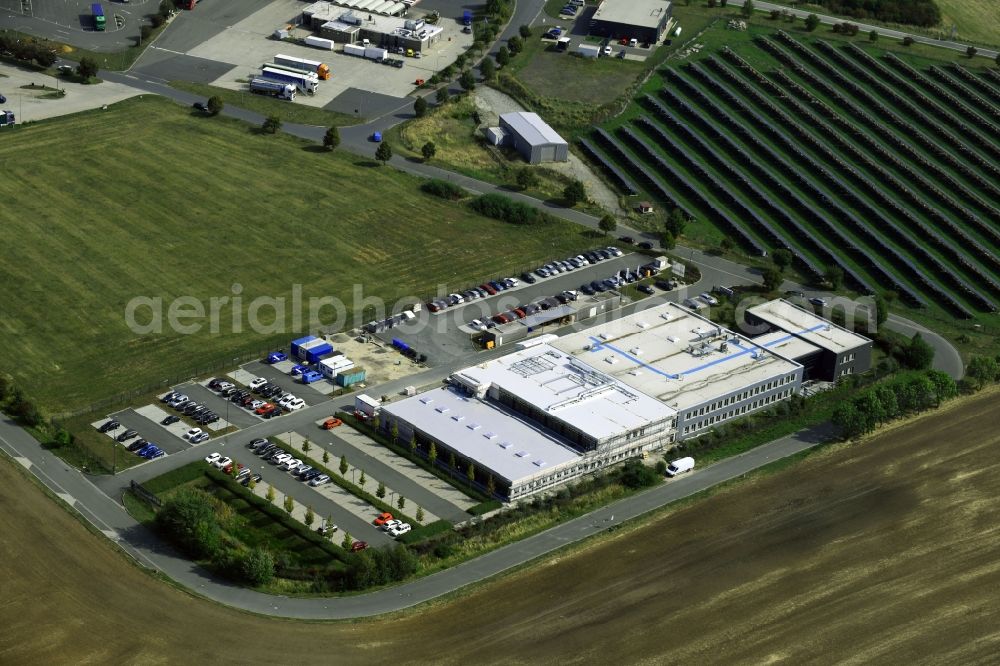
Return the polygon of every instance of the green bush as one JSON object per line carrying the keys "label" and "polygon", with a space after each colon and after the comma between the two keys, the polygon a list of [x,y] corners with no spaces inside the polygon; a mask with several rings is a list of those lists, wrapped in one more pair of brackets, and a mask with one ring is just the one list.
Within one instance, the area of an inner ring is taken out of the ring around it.
{"label": "green bush", "polygon": [[169,539],[195,558],[213,558],[218,556],[222,546],[222,535],[216,515],[215,506],[211,497],[205,492],[190,488],[184,488],[166,502],[157,513],[156,518],[157,525]]}
{"label": "green bush", "polygon": [[464,189],[452,182],[438,179],[430,179],[421,184],[420,189],[424,192],[444,199],[453,200],[458,200],[464,197],[466,193]]}
{"label": "green bush", "polygon": [[662,477],[652,468],[646,465],[641,461],[633,459],[626,462],[620,471],[619,477],[620,481],[625,487],[633,489],[648,487],[654,485],[660,481]]}
{"label": "green bush", "polygon": [[545,223],[551,221],[551,216],[547,213],[522,203],[513,201],[508,197],[496,194],[484,194],[470,202],[470,207],[476,212],[488,217],[519,225],[531,225]]}

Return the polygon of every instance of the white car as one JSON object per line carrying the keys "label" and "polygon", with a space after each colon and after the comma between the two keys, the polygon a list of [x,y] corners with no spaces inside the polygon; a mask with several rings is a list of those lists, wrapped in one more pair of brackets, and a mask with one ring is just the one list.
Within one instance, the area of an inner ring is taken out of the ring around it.
{"label": "white car", "polygon": [[248,385],[250,389],[255,390],[261,387],[268,382],[263,378],[256,377],[250,381]]}
{"label": "white car", "polygon": [[267,401],[259,400],[255,400],[250,404],[249,409],[251,410],[255,410],[265,405]]}
{"label": "white car", "polygon": [[231,458],[227,457],[222,457],[213,463],[214,466],[221,469],[229,465],[233,462]]}
{"label": "white car", "polygon": [[613,51],[611,46],[609,45],[608,45],[603,48],[602,54],[605,56],[611,56]]}
{"label": "white car", "polygon": [[184,439],[185,438],[190,440],[199,435],[203,432],[201,428],[192,428],[187,431],[184,435]]}
{"label": "white car", "polygon": [[221,454],[217,452],[214,452],[205,457],[205,462],[208,463],[213,464],[221,458]]}
{"label": "white car", "polygon": [[394,519],[385,522],[380,528],[387,532],[404,524],[402,520]]}
{"label": "white car", "polygon": [[411,525],[407,523],[402,523],[402,524],[395,526],[389,530],[388,529],[388,534],[392,537],[396,538],[411,531]]}
{"label": "white car", "polygon": [[714,297],[707,292],[702,292],[704,293],[699,294],[699,298],[703,301],[709,305],[713,306],[718,305],[719,301]]}
{"label": "white car", "polygon": [[269,463],[276,465],[281,465],[287,461],[292,459],[291,454],[284,453],[270,459]]}
{"label": "white car", "polygon": [[309,481],[309,486],[317,487],[322,485],[330,481],[330,477],[326,474],[322,474]]}
{"label": "white car", "polygon": [[285,405],[288,410],[296,411],[302,408],[306,405],[304,399],[298,398],[291,401]]}
{"label": "white car", "polygon": [[291,402],[297,400],[298,398],[292,394],[287,394],[281,398],[277,403],[283,407],[287,406]]}
{"label": "white car", "polygon": [[613,246],[609,246],[605,249],[610,252],[615,256],[617,257],[623,255],[623,251],[618,248]]}
{"label": "white car", "polygon": [[287,471],[291,471],[298,468],[302,464],[301,460],[294,458],[288,458],[279,464],[279,470]]}
{"label": "white car", "polygon": [[239,471],[234,480],[239,481],[252,473],[249,467],[245,467]]}
{"label": "white car", "polygon": [[222,382],[216,386],[216,390],[220,392],[235,387],[234,383],[228,382]]}
{"label": "white car", "polygon": [[188,440],[193,444],[198,444],[205,441],[211,436],[206,432],[202,432]]}

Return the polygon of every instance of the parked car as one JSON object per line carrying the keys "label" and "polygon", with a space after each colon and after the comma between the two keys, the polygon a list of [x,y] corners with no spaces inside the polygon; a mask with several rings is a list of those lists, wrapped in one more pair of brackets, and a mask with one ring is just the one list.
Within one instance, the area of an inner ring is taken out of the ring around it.
{"label": "parked car", "polygon": [[304,399],[298,398],[291,401],[285,405],[285,408],[291,411],[296,411],[306,406]]}
{"label": "parked car", "polygon": [[130,439],[134,438],[138,436],[138,431],[131,429],[124,432],[116,437],[117,442],[124,442]]}
{"label": "parked car", "polygon": [[183,437],[190,440],[192,438],[203,432],[201,428],[193,428],[186,431]]}
{"label": "parked car", "polygon": [[826,299],[818,297],[809,298],[809,303],[815,306],[822,307],[826,307],[827,303]]}
{"label": "parked car", "polygon": [[178,392],[172,391],[160,398],[160,403],[167,403],[175,398],[180,394]]}
{"label": "parked car", "polygon": [[652,250],[654,246],[651,242],[647,241],[643,241],[643,242],[638,243],[638,247],[644,249],[648,250]]}
{"label": "parked car", "polygon": [[691,457],[685,457],[672,461],[668,466],[666,472],[667,476],[673,477],[679,474],[692,470],[695,465],[695,460]]}
{"label": "parked car", "polygon": [[268,444],[268,440],[263,438],[258,438],[248,443],[248,448],[255,451],[260,449]]}
{"label": "parked car", "polygon": [[619,243],[620,242],[629,244],[633,244],[635,243],[635,239],[633,237],[629,236],[622,236],[618,238]]}
{"label": "parked car", "polygon": [[655,294],[655,290],[650,286],[646,284],[641,284],[636,287],[639,291],[648,295],[652,295]]}
{"label": "parked car", "polygon": [[166,452],[157,448],[152,455],[148,456],[150,460],[154,460],[167,455]]}
{"label": "parked car", "polygon": [[169,415],[160,422],[160,424],[166,426],[171,425],[180,421],[180,417],[173,415]]}
{"label": "parked car", "polygon": [[221,454],[217,452],[214,452],[205,457],[205,463],[213,464],[222,458]]}
{"label": "parked car", "polygon": [[299,364],[295,364],[291,369],[289,373],[290,375],[295,376],[302,374],[306,369],[307,371],[307,366]]}
{"label": "parked car", "polygon": [[309,481],[309,486],[317,487],[322,485],[330,481],[330,477],[325,474],[320,474],[314,478]]}
{"label": "parked car", "polygon": [[245,486],[249,486],[251,479],[255,484],[258,483],[262,480],[262,475],[258,473],[256,474],[249,475],[240,481],[241,485]]}
{"label": "parked car", "polygon": [[364,550],[368,548],[368,544],[364,541],[357,541],[352,544],[350,548],[352,552],[358,552]]}
{"label": "parked car", "polygon": [[131,452],[136,452],[152,443],[148,441],[143,439],[139,439],[134,442],[128,445],[126,449]]}
{"label": "parked car", "polygon": [[386,531],[391,537],[396,538],[405,534],[411,531],[411,525],[407,523],[402,523]]}
{"label": "parked car", "polygon": [[521,277],[525,282],[529,284],[533,284],[537,281],[535,277],[530,274],[532,273],[526,272],[521,273]]}
{"label": "parked car", "polygon": [[120,423],[115,419],[111,419],[103,424],[98,428],[99,432],[103,433],[107,433],[120,427]]}
{"label": "parked car", "polygon": [[266,362],[270,364],[275,364],[287,360],[287,356],[284,352],[278,351],[270,353],[267,357]]}
{"label": "parked car", "polygon": [[383,526],[387,521],[393,520],[392,514],[387,512],[380,513],[375,519],[373,523],[377,526]]}
{"label": "parked car", "polygon": [[304,463],[297,468],[298,469],[293,470],[295,475],[301,478],[305,475],[314,470],[314,468],[310,465]]}
{"label": "parked car", "polygon": [[314,479],[322,475],[321,471],[317,469],[311,469],[304,474],[300,472],[300,480],[306,482],[310,482]]}
{"label": "parked car", "polygon": [[325,521],[317,528],[317,532],[321,535],[325,535],[335,533],[340,529],[337,525],[329,523]]}
{"label": "parked car", "polygon": [[209,439],[210,435],[206,432],[201,432],[200,434],[196,435],[188,440],[193,444],[198,444],[205,441]]}
{"label": "parked car", "polygon": [[718,305],[719,301],[717,299],[707,292],[702,292],[704,293],[699,294],[699,298],[706,303],[713,306]]}
{"label": "parked car", "polygon": [[194,102],[192,106],[195,109],[202,112],[208,112],[208,108],[206,104],[202,102]]}

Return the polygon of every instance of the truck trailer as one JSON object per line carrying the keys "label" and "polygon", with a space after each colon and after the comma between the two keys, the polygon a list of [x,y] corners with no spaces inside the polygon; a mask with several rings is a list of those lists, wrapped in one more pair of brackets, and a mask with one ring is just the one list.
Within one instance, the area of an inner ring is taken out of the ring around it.
{"label": "truck trailer", "polygon": [[385,60],[388,55],[388,50],[383,48],[369,46],[364,48],[364,56],[365,58],[380,62]]}
{"label": "truck trailer", "polygon": [[364,57],[365,55],[366,47],[362,45],[352,44],[345,44],[343,50],[345,54],[350,55]]}
{"label": "truck trailer", "polygon": [[281,54],[276,54],[273,59],[276,64],[302,71],[315,73],[321,81],[330,79],[330,71],[329,66],[319,61],[312,60]]}
{"label": "truck trailer", "polygon": [[252,78],[250,84],[250,89],[252,93],[275,97],[275,98],[293,101],[296,95],[296,87],[292,84],[279,82],[261,78]]}
{"label": "truck trailer", "polygon": [[304,39],[304,43],[309,46],[326,50],[334,50],[335,44],[333,40],[315,36],[308,36]]}
{"label": "truck trailer", "polygon": [[314,73],[298,72],[266,66],[261,70],[261,78],[279,82],[292,84],[301,91],[311,94],[315,92],[318,88],[318,76]]}

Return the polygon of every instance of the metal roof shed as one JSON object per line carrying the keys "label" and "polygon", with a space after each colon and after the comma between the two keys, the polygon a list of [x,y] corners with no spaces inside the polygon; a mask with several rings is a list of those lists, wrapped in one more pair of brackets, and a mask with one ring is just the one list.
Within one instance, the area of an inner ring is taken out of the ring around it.
{"label": "metal roof shed", "polygon": [[530,164],[551,161],[568,161],[568,143],[535,113],[527,112],[502,113],[499,118],[500,126],[510,133],[514,146]]}

